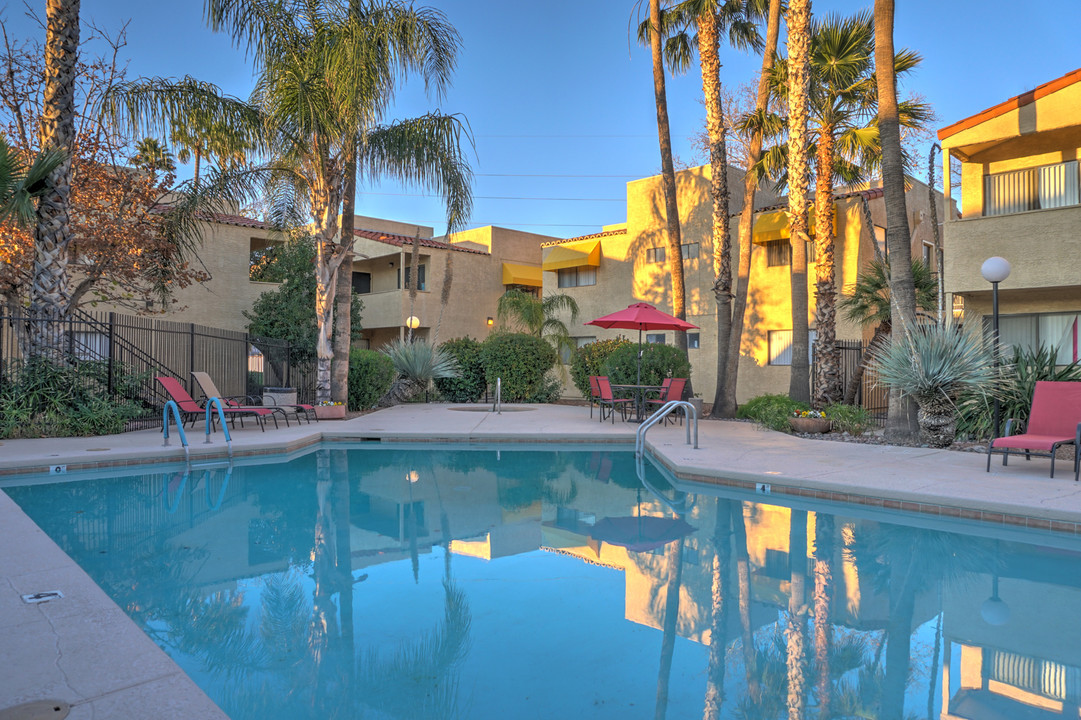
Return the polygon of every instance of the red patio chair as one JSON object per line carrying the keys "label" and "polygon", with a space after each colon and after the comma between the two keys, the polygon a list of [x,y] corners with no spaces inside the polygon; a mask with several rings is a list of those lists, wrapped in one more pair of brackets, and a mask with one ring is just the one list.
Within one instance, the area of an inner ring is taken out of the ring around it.
{"label": "red patio chair", "polygon": [[1033,455],[1052,458],[1050,476],[1054,477],[1055,453],[1061,445],[1075,445],[1074,474],[1077,482],[1081,463],[1078,451],[1081,447],[1081,382],[1037,381],[1025,433],[1010,435],[1012,429],[1022,423],[1013,417],[1007,420],[1004,436],[992,439],[988,446],[987,469],[989,473],[992,453],[997,450],[1003,453],[1003,465],[1006,466],[1011,450],[1024,452],[1027,461]]}
{"label": "red patio chair", "polygon": [[[175,401],[185,424],[190,420],[193,424],[205,415],[205,408],[201,407],[188,393],[181,383],[175,378],[164,376],[159,376],[154,379],[161,385],[171,400]],[[270,416],[275,422],[275,427],[278,427],[274,409],[269,408],[255,407],[247,407],[241,408],[225,406],[223,410],[223,415],[231,420],[240,418],[243,427],[243,417],[253,416],[265,433],[265,419]]]}
{"label": "red patio chair", "polygon": [[[681,400],[687,380],[684,378],[675,378],[671,379],[666,379],[662,385],[662,391],[660,397],[656,399],[650,399],[645,402],[651,407],[651,412],[655,412],[669,402],[675,400]],[[664,419],[665,425],[673,414],[668,414]],[[680,421],[682,424],[682,418],[685,412],[681,407]]]}
{"label": "red patio chair", "polygon": [[614,425],[614,413],[617,407],[619,408],[622,420],[626,421],[627,410],[630,406],[633,400],[629,398],[615,398],[611,386],[608,376],[597,376],[599,391],[598,404],[600,411],[600,420],[602,423],[605,418],[604,410],[605,406],[609,406],[609,416],[612,417],[612,422]]}
{"label": "red patio chair", "polygon": [[593,407],[596,402],[597,403],[600,396],[600,389],[598,381],[598,376],[593,376],[589,376],[590,390],[590,395],[589,399],[590,407],[590,416],[592,419]]}

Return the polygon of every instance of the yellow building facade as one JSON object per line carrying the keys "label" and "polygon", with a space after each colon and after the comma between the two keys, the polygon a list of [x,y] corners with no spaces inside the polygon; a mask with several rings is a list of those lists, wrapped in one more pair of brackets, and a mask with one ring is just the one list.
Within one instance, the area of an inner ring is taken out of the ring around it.
{"label": "yellow building facade", "polygon": [[981,265],[988,257],[1001,256],[1011,263],[1011,274],[1000,285],[1001,339],[1008,345],[1057,347],[1061,364],[1078,359],[1077,318],[1081,311],[1081,272],[1074,261],[1081,249],[1081,179],[1078,168],[1081,149],[1081,68],[940,130],[938,135],[943,151],[945,177],[959,168],[961,179],[960,196],[961,216],[945,222],[945,289],[953,295],[956,308],[968,319],[980,320],[991,313],[991,285],[981,276]]}

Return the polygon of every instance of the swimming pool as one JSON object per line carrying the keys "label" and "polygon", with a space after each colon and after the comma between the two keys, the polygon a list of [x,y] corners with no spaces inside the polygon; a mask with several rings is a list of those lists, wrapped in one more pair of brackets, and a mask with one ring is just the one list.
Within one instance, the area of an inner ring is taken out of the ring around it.
{"label": "swimming pool", "polygon": [[766,504],[732,490],[686,486],[647,465],[642,486],[631,453],[604,449],[391,447],[375,444],[363,447],[324,446],[289,461],[10,486],[3,488],[234,720],[242,718],[472,718],[785,717],[790,703],[841,717],[963,716],[1050,717],[1076,712],[1081,689],[1081,548],[1075,538],[835,506]]}

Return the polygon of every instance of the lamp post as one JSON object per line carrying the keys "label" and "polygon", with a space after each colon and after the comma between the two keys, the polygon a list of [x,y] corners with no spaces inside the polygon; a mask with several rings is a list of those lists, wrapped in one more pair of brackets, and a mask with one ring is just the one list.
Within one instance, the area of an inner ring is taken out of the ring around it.
{"label": "lamp post", "polygon": [[[992,284],[993,366],[997,373],[999,350],[999,314],[998,285],[1009,276],[1011,268],[1010,263],[1002,257],[995,256],[985,260],[981,267],[981,274],[983,278]],[[1000,418],[1000,402],[996,394],[993,401],[992,438],[999,438]]]}

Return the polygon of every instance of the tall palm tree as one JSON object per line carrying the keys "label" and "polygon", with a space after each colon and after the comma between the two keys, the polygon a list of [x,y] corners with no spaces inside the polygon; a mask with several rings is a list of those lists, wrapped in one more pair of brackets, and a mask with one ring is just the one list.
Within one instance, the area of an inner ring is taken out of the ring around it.
{"label": "tall palm tree", "polygon": [[63,152],[62,159],[47,177],[48,190],[39,200],[34,238],[34,259],[30,292],[30,313],[41,320],[31,329],[29,350],[32,356],[55,353],[58,339],[53,326],[68,310],[69,292],[67,270],[69,245],[71,241],[70,213],[71,169],[71,147],[75,137],[75,112],[74,99],[80,31],[79,18],[80,0],[46,0],[45,83],[40,133],[42,150]]}
{"label": "tall palm tree", "polygon": [[[887,251],[891,261],[891,303],[894,322],[903,326],[910,326],[915,322],[916,308],[916,293],[911,272],[911,241],[908,224],[904,182],[904,164],[900,135],[900,123],[896,77],[892,61],[894,54],[894,0],[874,0],[875,54],[878,96],[878,120],[882,149],[882,171],[887,221],[886,238]],[[918,435],[914,404],[896,388],[890,388],[889,408],[885,433],[888,439],[898,441],[913,441]]]}
{"label": "tall palm tree", "polygon": [[155,173],[163,171],[170,172],[175,171],[176,167],[173,157],[166,145],[156,138],[145,137],[136,144],[135,153],[129,161],[135,166]]}
{"label": "tall palm tree", "polygon": [[306,208],[310,216],[309,232],[316,239],[317,400],[330,400],[334,302],[339,267],[348,256],[338,238],[348,138],[359,137],[356,160],[358,172],[372,178],[388,176],[442,193],[447,207],[448,230],[456,229],[465,221],[471,205],[470,172],[463,153],[463,137],[469,138],[462,119],[456,116],[435,113],[387,124],[382,122],[399,82],[417,72],[436,96],[445,93],[454,66],[459,36],[439,11],[389,0],[365,3],[352,11],[341,2],[311,3],[300,0],[208,0],[208,15],[213,29],[230,31],[236,43],[250,51],[255,58],[256,86],[248,103],[222,95],[218,89],[188,78],[180,81],[149,80],[132,84],[114,93],[114,114],[126,114],[134,125],[174,124],[177,118],[195,116],[226,124],[260,150],[270,162],[245,174],[264,178],[274,220],[288,217],[290,209]]}
{"label": "tall palm tree", "polygon": [[791,280],[792,346],[789,395],[794,401],[807,403],[810,399],[809,370],[807,283],[807,261],[806,248],[808,239],[807,200],[809,175],[808,132],[810,77],[811,0],[789,0],[786,22],[788,37],[788,146],[788,208],[791,250]]}
{"label": "tall palm tree", "polygon": [[[736,412],[736,395],[739,360],[741,353],[744,318],[746,311],[750,276],[754,204],[758,178],[750,170],[760,159],[763,141],[763,132],[759,129],[752,132],[747,155],[748,168],[744,178],[744,197],[738,232],[739,252],[736,293],[732,309],[732,317],[723,388],[719,404],[715,402],[711,414],[715,417],[734,417]],[[765,113],[769,104],[768,77],[774,62],[778,42],[782,0],[769,0],[766,38],[763,50],[762,70],[758,82],[755,113],[761,115]]]}
{"label": "tall palm tree", "polygon": [[576,301],[569,295],[562,293],[551,293],[540,299],[531,294],[518,289],[511,289],[498,299],[497,316],[502,323],[511,322],[528,334],[548,340],[559,350],[565,348],[574,349],[567,325],[559,316],[563,313],[568,313],[571,324],[577,323],[579,311]]}
{"label": "tall palm tree", "polygon": [[[649,39],[651,51],[658,135],[662,170],[661,175],[664,198],[667,236],[667,263],[672,285],[672,297],[673,315],[681,319],[686,320],[685,291],[680,223],[675,182],[675,178],[665,86],[661,0],[649,0]],[[686,355],[687,351],[686,333],[676,332],[676,346]]]}

